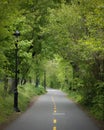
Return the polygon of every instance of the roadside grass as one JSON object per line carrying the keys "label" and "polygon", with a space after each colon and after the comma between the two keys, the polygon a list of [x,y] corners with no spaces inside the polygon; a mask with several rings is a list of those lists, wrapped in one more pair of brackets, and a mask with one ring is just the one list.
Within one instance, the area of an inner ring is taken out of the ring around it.
{"label": "roadside grass", "polygon": [[75,101],[75,102],[80,103],[82,98],[81,95],[73,91],[74,92],[70,91],[68,94],[68,97]]}
{"label": "roadside grass", "polygon": [[73,91],[63,90],[66,94],[67,93],[68,98],[72,99],[74,102],[78,104],[81,108],[82,109],[90,116],[88,117],[92,117],[90,118],[94,120],[94,123],[95,121],[98,126],[100,130],[104,130],[104,111],[101,111],[101,109],[98,109],[98,106],[88,107],[88,106],[83,104],[82,102],[83,98],[78,92]]}
{"label": "roadside grass", "polygon": [[66,88],[61,90],[64,91],[66,93],[67,93],[68,98],[69,98],[76,102],[76,103],[80,103],[80,102],[82,99],[82,97],[78,92],[69,90],[69,89]]}
{"label": "roadside grass", "polygon": [[[19,93],[18,98],[18,102],[19,110],[20,108],[21,112],[24,112],[27,108],[31,100],[34,96],[37,96],[45,93],[44,88],[41,86],[37,87],[39,88],[34,88],[36,87],[32,84],[27,84],[25,85],[21,85],[23,86],[19,85],[18,87],[18,91]],[[0,84],[0,124],[2,124],[2,123],[7,121],[11,115],[15,113],[13,108],[14,96],[13,94],[7,94],[5,95],[4,93],[3,86],[4,85]]]}
{"label": "roadside grass", "polygon": [[0,87],[0,124],[5,121],[7,121],[9,116],[13,113],[13,95],[6,94],[6,96],[3,95],[3,90],[1,86]]}
{"label": "roadside grass", "polygon": [[101,104],[94,104],[96,105],[90,104],[92,105],[84,104],[83,102],[83,98],[80,93],[76,91],[73,91],[65,89],[63,90],[66,94],[67,93],[68,98],[72,99],[73,101],[77,103],[86,111],[88,112],[86,113],[90,114],[88,115],[94,118],[95,120],[104,121],[104,109],[102,110],[103,107],[101,105],[103,104],[99,103]]}

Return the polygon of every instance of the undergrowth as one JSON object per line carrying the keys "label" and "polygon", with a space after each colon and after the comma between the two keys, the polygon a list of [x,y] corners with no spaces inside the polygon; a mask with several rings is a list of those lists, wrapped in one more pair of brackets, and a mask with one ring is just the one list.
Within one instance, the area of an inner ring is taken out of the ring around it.
{"label": "undergrowth", "polygon": [[[67,93],[68,97],[75,101],[77,103],[78,103],[86,109],[90,115],[93,115],[91,116],[98,120],[104,121],[104,101],[103,103],[104,100],[101,100],[99,98],[101,98],[103,98],[104,99],[104,95],[103,97],[100,96],[100,95],[97,96],[93,98],[93,100],[88,103],[86,102],[85,104],[85,102],[82,95],[77,91],[67,90],[67,89],[66,87],[63,91]],[[98,96],[100,97],[98,98]]]}
{"label": "undergrowth", "polygon": [[[27,85],[25,85],[20,86],[19,84],[18,89],[19,94],[18,97],[18,104],[19,108],[21,111],[22,112],[26,110],[30,101],[32,98],[32,97],[43,94],[44,92],[45,94],[44,88],[41,86],[40,86],[37,88],[33,87],[35,86],[31,84],[25,84]],[[8,120],[10,116],[14,113],[15,113],[14,110],[13,105],[14,99],[14,95],[12,94],[6,94],[5,96],[3,86],[4,85],[0,84],[0,124]]]}

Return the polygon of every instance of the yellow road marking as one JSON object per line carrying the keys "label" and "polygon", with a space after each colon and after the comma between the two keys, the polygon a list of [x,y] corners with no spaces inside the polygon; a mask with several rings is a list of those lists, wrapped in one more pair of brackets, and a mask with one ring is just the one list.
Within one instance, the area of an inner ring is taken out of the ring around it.
{"label": "yellow road marking", "polygon": [[57,122],[56,118],[55,120],[54,118],[53,123],[56,124]]}
{"label": "yellow road marking", "polygon": [[54,107],[54,113],[56,113],[56,104],[53,96],[51,97]]}
{"label": "yellow road marking", "polygon": [[53,130],[56,130],[56,127],[54,125]]}
{"label": "yellow road marking", "polygon": [[56,110],[56,107],[54,107],[54,110]]}
{"label": "yellow road marking", "polygon": [[54,110],[54,113],[56,113],[56,110]]}
{"label": "yellow road marking", "polygon": [[[56,113],[56,104],[53,96],[51,97],[54,107],[54,113]],[[57,120],[55,119],[53,119],[53,124],[56,124],[57,122]],[[54,125],[53,130],[56,130],[56,126],[55,127]]]}

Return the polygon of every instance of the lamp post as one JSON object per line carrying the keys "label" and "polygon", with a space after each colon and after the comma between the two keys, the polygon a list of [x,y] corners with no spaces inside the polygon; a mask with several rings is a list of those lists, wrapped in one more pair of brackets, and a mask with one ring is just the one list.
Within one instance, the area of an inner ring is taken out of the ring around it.
{"label": "lamp post", "polygon": [[46,71],[44,71],[44,90],[46,90]]}
{"label": "lamp post", "polygon": [[18,37],[20,36],[20,32],[19,31],[15,31],[15,33],[13,34],[16,38],[15,49],[15,80],[14,93],[14,109],[16,112],[20,112],[19,108],[18,107],[18,91],[17,87],[18,83]]}

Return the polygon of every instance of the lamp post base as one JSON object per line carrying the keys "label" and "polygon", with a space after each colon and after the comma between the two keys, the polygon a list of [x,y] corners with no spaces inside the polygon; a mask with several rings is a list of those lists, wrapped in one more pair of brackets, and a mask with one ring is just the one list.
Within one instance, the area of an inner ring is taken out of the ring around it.
{"label": "lamp post base", "polygon": [[[18,107],[18,93],[17,89],[15,90],[14,93],[14,111],[19,112],[20,112],[20,109]],[[17,87],[17,86],[16,84],[16,89]],[[16,82],[17,83],[17,79]]]}
{"label": "lamp post base", "polygon": [[20,112],[20,109],[16,107],[15,109],[14,107],[15,112]]}

